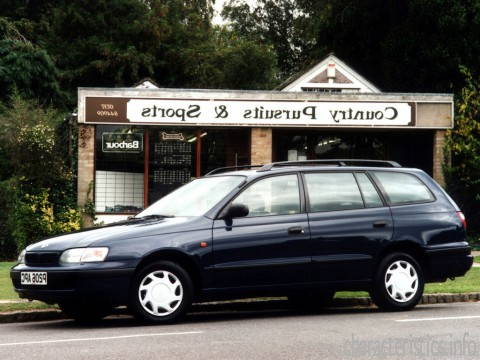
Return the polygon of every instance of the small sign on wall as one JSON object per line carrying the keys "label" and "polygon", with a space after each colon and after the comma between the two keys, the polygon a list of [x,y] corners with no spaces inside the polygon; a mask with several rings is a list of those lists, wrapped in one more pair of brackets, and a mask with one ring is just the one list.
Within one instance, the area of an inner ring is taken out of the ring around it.
{"label": "small sign on wall", "polygon": [[143,133],[118,133],[106,132],[102,134],[102,151],[109,153],[139,153],[143,151]]}

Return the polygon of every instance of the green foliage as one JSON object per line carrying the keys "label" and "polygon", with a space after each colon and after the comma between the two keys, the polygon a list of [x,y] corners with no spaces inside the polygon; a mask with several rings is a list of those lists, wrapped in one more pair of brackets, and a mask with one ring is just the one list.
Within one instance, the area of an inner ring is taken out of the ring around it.
{"label": "green foliage", "polygon": [[12,236],[16,243],[18,252],[30,244],[43,238],[80,229],[80,213],[75,208],[65,207],[59,207],[51,201],[50,196],[51,189],[39,189],[36,194],[32,194],[23,192],[21,184],[15,189],[10,189],[16,192],[16,197],[13,209],[11,211],[8,224],[12,232]]}
{"label": "green foliage", "polygon": [[210,31],[211,35],[209,40],[195,47],[182,50],[180,54],[184,68],[183,72],[185,77],[184,84],[188,87],[242,89],[266,89],[271,88],[275,85],[276,67],[275,53],[270,46],[258,44],[235,35],[235,33],[223,28],[215,28]]}
{"label": "green foliage", "polygon": [[61,113],[51,108],[44,109],[34,101],[27,101],[16,95],[12,98],[9,106],[4,107],[0,113],[0,148],[8,162],[9,172],[0,184],[1,219],[0,240],[1,247],[0,257],[10,258],[27,245],[46,237],[78,229],[80,225],[80,214],[76,207],[76,200],[73,175],[66,163],[59,141],[57,129],[63,118]]}
{"label": "green foliage", "polygon": [[[237,32],[211,26],[212,11],[211,0],[98,0],[76,1],[65,0],[33,1],[28,2],[11,0],[13,8],[0,9],[0,15],[7,16],[9,22],[14,25],[39,49],[52,58],[58,70],[58,80],[67,97],[56,102],[58,106],[75,106],[78,87],[106,87],[131,86],[145,77],[151,77],[165,87],[224,88],[258,89],[270,86],[275,82],[275,55],[270,46],[244,36],[239,37]],[[57,72],[52,70],[52,79]]]}
{"label": "green foliage", "polygon": [[255,7],[251,9],[250,4],[242,0],[230,0],[225,6],[221,15],[231,20],[231,25],[235,32],[249,39],[259,39],[259,43],[265,46],[271,45],[277,57],[278,66],[280,71],[280,77],[286,77],[293,72],[297,71],[302,56],[301,51],[305,46],[304,42],[305,38],[302,35],[299,21],[302,19],[297,10],[296,0],[258,0]]}
{"label": "green foliage", "polygon": [[271,44],[276,50],[280,67],[285,76],[324,58],[329,52],[333,52],[384,91],[433,92],[459,91],[463,83],[463,78],[458,70],[458,64],[463,64],[472,69],[476,67],[480,56],[480,0],[416,0],[406,1],[382,0],[259,0],[254,8],[249,8],[244,0],[232,0],[225,9],[225,13],[233,23],[233,27],[250,38]]}
{"label": "green foliage", "polygon": [[449,191],[462,209],[466,215],[470,231],[477,234],[480,233],[480,118],[480,78],[474,78],[469,70],[462,66],[461,71],[465,77],[465,86],[456,100],[456,111],[455,128],[448,132],[446,147],[447,153],[451,153],[451,166],[447,166],[444,170]]}
{"label": "green foliage", "polygon": [[58,101],[61,97],[58,82],[58,72],[51,58],[46,51],[33,44],[23,37],[12,22],[0,17],[0,99],[5,101],[16,91],[21,95],[28,98],[37,98],[44,102]]}

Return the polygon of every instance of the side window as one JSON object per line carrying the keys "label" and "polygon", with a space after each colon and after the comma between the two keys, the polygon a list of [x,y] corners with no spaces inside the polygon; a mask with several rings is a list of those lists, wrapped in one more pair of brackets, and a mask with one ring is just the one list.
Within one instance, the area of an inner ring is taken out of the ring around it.
{"label": "side window", "polygon": [[409,203],[428,202],[435,200],[432,194],[429,190],[420,180],[411,174],[396,172],[384,172],[378,171],[373,173],[384,189],[392,205],[397,205]]}
{"label": "side window", "polygon": [[364,208],[364,204],[358,186],[352,173],[340,173],[313,173],[305,174],[306,183],[310,202],[310,211],[314,212],[343,210]]}
{"label": "side window", "polygon": [[240,194],[232,203],[246,205],[249,209],[249,217],[296,214],[300,213],[300,195],[297,175],[287,175],[283,176],[270,177],[257,181]]}
{"label": "side window", "polygon": [[365,173],[356,173],[355,175],[357,179],[359,186],[364,198],[365,206],[368,208],[382,207],[383,203],[377,191],[372,183],[368,177]]}

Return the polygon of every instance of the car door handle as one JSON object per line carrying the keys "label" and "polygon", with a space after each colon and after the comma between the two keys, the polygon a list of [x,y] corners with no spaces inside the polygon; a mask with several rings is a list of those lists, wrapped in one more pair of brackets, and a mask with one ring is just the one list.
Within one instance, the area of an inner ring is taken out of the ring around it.
{"label": "car door handle", "polygon": [[388,224],[387,223],[386,221],[377,221],[373,223],[373,227],[377,228],[384,227]]}
{"label": "car door handle", "polygon": [[299,226],[296,226],[288,228],[288,233],[291,234],[304,234],[304,230],[303,227]]}

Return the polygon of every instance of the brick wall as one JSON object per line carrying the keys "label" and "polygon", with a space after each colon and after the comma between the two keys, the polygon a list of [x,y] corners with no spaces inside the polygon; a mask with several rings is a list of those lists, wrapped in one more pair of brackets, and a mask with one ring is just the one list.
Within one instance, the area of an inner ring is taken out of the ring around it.
{"label": "brick wall", "polygon": [[435,130],[433,137],[433,177],[440,185],[445,186],[445,181],[443,171],[443,165],[445,160],[444,153],[445,140],[446,130]]}
{"label": "brick wall", "polygon": [[[77,201],[80,206],[84,205],[87,200],[87,193],[91,201],[93,199],[93,190],[88,194],[89,187],[93,184],[94,178],[94,158],[95,130],[93,125],[84,125],[80,124],[78,130],[79,131],[78,138],[78,183],[77,181],[78,190]],[[93,219],[84,218],[85,225],[90,225]]]}
{"label": "brick wall", "polygon": [[251,164],[264,164],[272,162],[272,128],[251,128]]}

